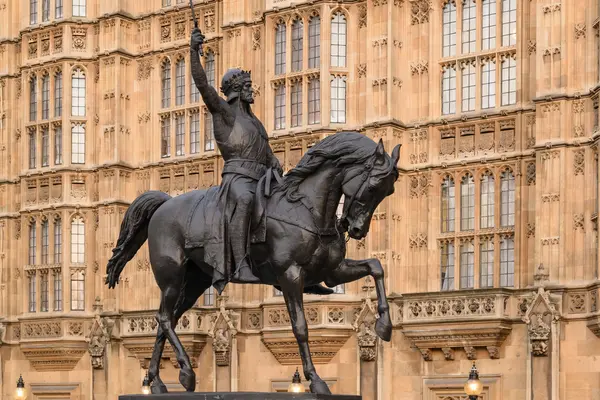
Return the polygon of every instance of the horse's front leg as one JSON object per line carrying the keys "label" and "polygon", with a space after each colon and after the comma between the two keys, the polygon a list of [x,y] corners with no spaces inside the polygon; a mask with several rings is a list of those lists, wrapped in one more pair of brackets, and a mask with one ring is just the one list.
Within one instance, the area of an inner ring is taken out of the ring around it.
{"label": "horse's front leg", "polygon": [[352,282],[367,276],[372,276],[375,281],[376,289],[378,300],[378,311],[379,317],[376,323],[375,330],[378,336],[385,341],[391,341],[392,325],[384,282],[384,271],[379,260],[374,259],[358,260],[344,259],[337,268],[330,272],[330,274],[326,277],[325,282],[327,286],[332,287],[345,283]]}
{"label": "horse's front leg", "polygon": [[322,394],[331,394],[327,385],[318,375],[312,361],[308,343],[308,328],[304,312],[303,303],[304,278],[302,269],[297,265],[293,265],[286,270],[283,276],[279,277],[279,281],[290,317],[292,328],[298,344],[300,353],[302,359],[305,378],[311,381],[310,387],[311,393]]}

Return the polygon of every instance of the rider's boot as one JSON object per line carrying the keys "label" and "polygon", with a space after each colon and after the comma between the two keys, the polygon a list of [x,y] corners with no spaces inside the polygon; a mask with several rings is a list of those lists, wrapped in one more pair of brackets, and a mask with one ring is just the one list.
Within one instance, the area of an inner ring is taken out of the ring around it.
{"label": "rider's boot", "polygon": [[231,245],[233,250],[233,254],[235,266],[234,273],[232,278],[238,282],[251,283],[261,283],[260,279],[254,275],[252,271],[251,260],[248,252],[249,230],[251,217],[249,208],[240,202],[236,211],[235,215],[230,225],[231,233]]}

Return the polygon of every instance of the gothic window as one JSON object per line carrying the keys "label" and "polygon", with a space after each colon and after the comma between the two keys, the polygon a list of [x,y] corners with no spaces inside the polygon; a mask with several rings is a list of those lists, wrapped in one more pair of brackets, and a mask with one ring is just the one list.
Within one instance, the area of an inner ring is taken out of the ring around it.
{"label": "gothic window", "polygon": [[516,7],[517,0],[502,0],[502,46],[511,46],[516,44],[517,26],[517,5]]}
{"label": "gothic window", "polygon": [[483,0],[482,7],[482,50],[492,49],[496,47],[496,0]]}
{"label": "gothic window", "polygon": [[509,56],[501,63],[502,75],[501,87],[502,91],[502,106],[516,104],[516,60]]}
{"label": "gothic window", "polygon": [[505,227],[508,226],[514,226],[515,212],[515,178],[512,172],[506,169],[501,176],[501,226]]}
{"label": "gothic window", "polygon": [[49,273],[45,272],[40,275],[40,293],[41,297],[40,306],[40,311],[43,312],[47,312],[49,308],[48,299],[48,294],[49,296],[48,289],[49,291],[48,282],[48,274]]}
{"label": "gothic window", "polygon": [[346,123],[346,76],[333,76],[331,82],[331,116],[330,123]]}
{"label": "gothic window", "polygon": [[185,153],[184,146],[185,148],[185,119],[184,115],[177,115],[175,119],[175,138],[176,152],[176,156],[183,156]]}
{"label": "gothic window", "polygon": [[454,65],[446,67],[443,73],[442,80],[442,114],[446,115],[450,114],[454,114],[456,111],[456,71]]}
{"label": "gothic window", "polygon": [[61,126],[57,126],[54,131],[54,162],[57,166],[62,164],[62,128]]}
{"label": "gothic window", "polygon": [[83,271],[77,271],[72,273],[71,278],[71,310],[76,311],[85,311],[85,277]]}
{"label": "gothic window", "polygon": [[466,0],[463,5],[462,14],[462,53],[465,54],[475,52],[476,48],[476,7],[475,0]]}
{"label": "gothic window", "polygon": [[80,217],[75,217],[71,223],[71,264],[83,264],[85,261],[85,225],[83,219]]}
{"label": "gothic window", "polygon": [[36,279],[35,270],[29,277],[29,312],[33,312],[32,313],[36,312],[37,305],[36,302],[36,295],[37,297],[36,289]]}
{"label": "gothic window", "polygon": [[451,177],[447,177],[442,181],[441,206],[441,218],[442,232],[455,232],[455,186],[454,181]]}
{"label": "gothic window", "polygon": [[320,80],[317,78],[313,78],[309,80],[308,87],[308,124],[316,124],[320,123]]}
{"label": "gothic window", "polygon": [[54,117],[58,117],[62,116],[62,92],[63,90],[62,73],[58,72],[55,77],[54,88]]}
{"label": "gothic window", "polygon": [[441,252],[441,290],[445,291],[454,290],[454,244],[449,242],[442,245]]}
{"label": "gothic window", "polygon": [[487,173],[482,175],[480,189],[480,225],[481,229],[494,228],[495,209],[494,207],[495,191],[495,180],[492,174]]}
{"label": "gothic window", "polygon": [[494,253],[494,245],[493,238],[482,238],[480,242],[480,288],[486,288],[493,286]]}
{"label": "gothic window", "polygon": [[32,122],[36,121],[37,117],[37,79],[35,76],[31,78],[30,83],[30,116],[29,120]]}
{"label": "gothic window", "polygon": [[474,248],[473,243],[469,242],[462,243],[460,247],[460,289],[472,289],[474,286]]}
{"label": "gothic window", "polygon": [[63,17],[63,0],[55,0],[55,18],[58,19],[64,18]]}
{"label": "gothic window", "polygon": [[475,186],[473,177],[471,174],[467,174],[462,178],[461,183],[461,231],[466,231],[474,229],[475,199]]}
{"label": "gothic window", "polygon": [[275,129],[278,130],[285,129],[285,87],[283,83],[275,89],[275,120],[274,119]]}
{"label": "gothic window", "polygon": [[43,127],[41,130],[41,147],[42,167],[46,167],[49,166],[49,151],[50,151],[49,147],[50,143],[49,136],[49,132],[47,127]]}
{"label": "gothic window", "polygon": [[200,93],[193,79],[191,79],[190,92],[190,101],[191,103],[195,103],[199,102],[200,98]]}
{"label": "gothic window", "polygon": [[302,121],[302,82],[297,82],[291,86],[291,127],[296,127],[301,125]]}
{"label": "gothic window", "polygon": [[482,68],[482,79],[481,83],[482,97],[482,103],[481,107],[484,109],[493,108],[495,107],[496,87],[496,66],[495,61],[489,60],[485,62]]}
{"label": "gothic window", "polygon": [[332,288],[335,294],[345,294],[345,284],[341,284]]}
{"label": "gothic window", "polygon": [[200,115],[197,111],[190,116],[190,154],[198,154],[200,147],[200,121],[199,119]]}
{"label": "gothic window", "polygon": [[54,273],[54,285],[53,289],[54,299],[54,311],[62,311],[62,275],[60,270],[59,270]]}
{"label": "gothic window", "polygon": [[50,0],[42,0],[42,22],[46,22],[49,21],[50,11]]}
{"label": "gothic window", "polygon": [[78,17],[85,17],[86,15],[86,0],[73,0],[73,16]]}
{"label": "gothic window", "polygon": [[214,289],[211,285],[204,293],[204,306],[213,306],[214,304],[214,299],[215,295],[214,293]]}
{"label": "gothic window", "polygon": [[30,0],[30,25],[33,25],[37,24],[38,8],[38,1],[36,0]]}
{"label": "gothic window", "polygon": [[170,124],[170,116],[165,116],[161,121],[161,158],[169,157],[170,155],[171,144],[170,143],[170,133],[171,129]]}
{"label": "gothic window", "polygon": [[34,129],[29,135],[29,168],[32,169],[36,168],[37,158],[36,159],[37,151],[37,144],[36,133]]}
{"label": "gothic window", "polygon": [[28,250],[29,258],[29,265],[35,265],[37,260],[36,261],[37,240],[36,223],[32,222],[29,227],[29,252]]}
{"label": "gothic window", "polygon": [[320,16],[315,16],[310,19],[309,24],[309,44],[308,42],[309,49],[308,53],[309,57],[309,69],[319,68],[320,64],[320,37],[321,21]]}
{"label": "gothic window", "polygon": [[445,57],[454,56],[456,53],[456,14],[456,6],[453,1],[449,1],[445,6],[443,10],[442,20],[443,26],[443,49],[442,56]]}
{"label": "gothic window", "polygon": [[208,51],[206,55],[205,62],[205,72],[207,77],[207,81],[210,85],[214,87],[216,86],[215,79],[215,56],[214,52],[210,51]]}
{"label": "gothic window", "polygon": [[71,139],[71,160],[72,164],[85,164],[85,128],[84,124],[77,124],[73,124],[72,128]]}
{"label": "gothic window", "polygon": [[506,237],[502,238],[500,246],[500,287],[514,287],[514,239],[513,237]]}
{"label": "gothic window", "polygon": [[338,11],[333,17],[331,24],[331,67],[346,67],[346,62],[347,41],[346,32],[347,28],[346,17],[343,13]]}
{"label": "gothic window", "polygon": [[286,26],[283,22],[277,25],[275,39],[275,75],[280,75],[285,73],[286,67]]}
{"label": "gothic window", "polygon": [[42,239],[41,246],[41,263],[44,264],[48,264],[49,262],[49,224],[47,220],[45,220],[44,222],[43,220],[41,227],[42,232],[41,241]]}
{"label": "gothic window", "polygon": [[57,218],[54,223],[54,264],[58,264],[62,263],[62,222],[60,218]]}
{"label": "gothic window", "polygon": [[49,118],[49,107],[50,83],[50,79],[49,75],[44,75],[42,79],[42,119],[44,119],[45,120]]}
{"label": "gothic window", "polygon": [[302,70],[303,64],[303,36],[304,28],[303,21],[297,18],[292,25],[292,71],[298,71]]}
{"label": "gothic window", "polygon": [[72,116],[86,116],[86,78],[84,72],[79,68],[74,71],[72,78]]}
{"label": "gothic window", "polygon": [[163,65],[162,70],[161,84],[162,92],[162,108],[166,108],[170,107],[171,97],[171,64],[169,60],[166,60]]}
{"label": "gothic window", "polygon": [[184,104],[185,100],[185,61],[186,60],[182,59],[177,62],[176,67],[176,105],[179,106]]}
{"label": "gothic window", "polygon": [[462,73],[462,112],[475,111],[476,89],[476,74],[475,67],[472,63],[468,63],[463,66]]}
{"label": "gothic window", "polygon": [[213,123],[212,114],[206,110],[204,114],[205,134],[205,146],[204,151],[213,151],[215,148],[214,130]]}
{"label": "gothic window", "polygon": [[162,0],[162,7],[166,7],[171,6],[171,0]]}

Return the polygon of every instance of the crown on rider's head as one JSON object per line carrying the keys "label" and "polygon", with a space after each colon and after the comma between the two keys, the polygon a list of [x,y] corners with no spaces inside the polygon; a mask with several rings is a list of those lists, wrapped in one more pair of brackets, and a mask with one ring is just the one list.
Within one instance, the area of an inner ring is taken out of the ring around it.
{"label": "crown on rider's head", "polygon": [[221,91],[227,96],[231,91],[237,92],[241,91],[243,85],[246,80],[251,80],[251,72],[239,69],[227,71],[230,73],[234,73],[229,77],[227,77],[228,73],[225,74],[221,87]]}

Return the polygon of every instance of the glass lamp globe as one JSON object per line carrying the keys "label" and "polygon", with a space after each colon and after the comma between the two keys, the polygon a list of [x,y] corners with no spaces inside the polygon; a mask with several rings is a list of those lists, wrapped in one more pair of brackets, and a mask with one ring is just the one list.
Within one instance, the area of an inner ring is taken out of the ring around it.
{"label": "glass lamp globe", "polygon": [[148,376],[147,372],[143,380],[142,387],[142,393],[145,395],[149,395],[151,392]]}
{"label": "glass lamp globe", "polygon": [[15,393],[15,398],[21,400],[26,398],[26,392],[24,382],[21,374],[20,377],[17,383],[17,387]]}
{"label": "glass lamp globe", "polygon": [[305,391],[304,385],[301,382],[300,374],[299,373],[299,372],[297,367],[295,374],[294,374],[292,382],[288,388],[288,392],[293,393],[304,393]]}
{"label": "glass lamp globe", "polygon": [[469,378],[465,384],[464,389],[467,395],[472,396],[477,396],[481,394],[483,390],[483,384],[479,379],[478,372],[476,368],[475,363],[473,363],[473,366],[470,372]]}

